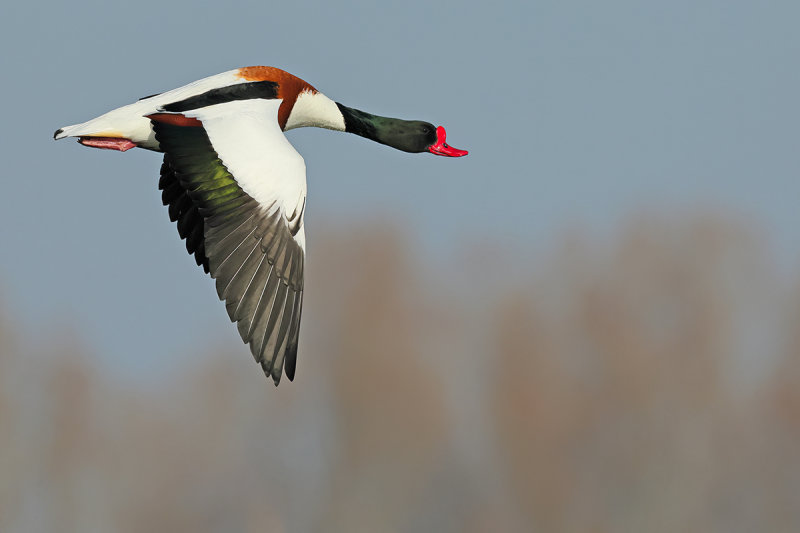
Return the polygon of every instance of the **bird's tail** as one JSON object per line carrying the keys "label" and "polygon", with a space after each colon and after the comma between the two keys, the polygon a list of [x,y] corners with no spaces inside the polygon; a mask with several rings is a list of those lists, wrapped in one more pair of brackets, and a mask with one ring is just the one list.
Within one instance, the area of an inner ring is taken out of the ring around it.
{"label": "bird's tail", "polygon": [[55,131],[53,139],[57,140],[68,137],[78,137],[89,134],[90,132],[86,127],[86,123],[82,123],[63,127]]}
{"label": "bird's tail", "polygon": [[124,151],[137,146],[154,149],[158,146],[151,128],[150,121],[144,115],[146,111],[134,105],[118,108],[86,122],[63,127],[55,131],[54,136],[56,140],[68,137],[77,137],[80,143],[86,146]]}

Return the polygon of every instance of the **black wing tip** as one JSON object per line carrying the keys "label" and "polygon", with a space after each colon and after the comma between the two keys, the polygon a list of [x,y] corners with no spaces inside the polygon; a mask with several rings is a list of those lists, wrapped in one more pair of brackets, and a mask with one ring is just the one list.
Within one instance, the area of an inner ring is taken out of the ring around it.
{"label": "black wing tip", "polygon": [[289,381],[294,381],[295,373],[296,362],[297,348],[297,344],[292,344],[287,348],[284,371]]}
{"label": "black wing tip", "polygon": [[281,379],[281,373],[279,372],[273,374],[273,361],[263,360],[260,364],[265,375],[267,379],[272,379],[276,388],[279,384]]}
{"label": "black wing tip", "polygon": [[272,379],[276,387],[278,386],[284,373],[291,383],[294,381],[295,374],[297,347],[297,343],[286,347],[283,372],[278,371],[276,372],[274,360],[265,360],[260,362],[260,365],[266,377]]}
{"label": "black wing tip", "polygon": [[63,128],[60,128],[54,132],[53,139],[56,140],[57,140],[58,134],[59,136],[62,132],[63,134]]}

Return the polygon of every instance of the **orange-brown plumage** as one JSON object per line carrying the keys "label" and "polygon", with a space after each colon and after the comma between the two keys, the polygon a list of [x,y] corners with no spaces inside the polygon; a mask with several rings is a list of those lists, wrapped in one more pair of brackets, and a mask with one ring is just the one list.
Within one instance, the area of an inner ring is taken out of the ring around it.
{"label": "orange-brown plumage", "polygon": [[289,73],[278,68],[265,66],[252,66],[250,67],[243,67],[238,70],[238,76],[249,81],[272,81],[278,83],[278,98],[282,99],[278,114],[278,121],[281,129],[284,129],[288,120],[290,114],[299,94],[304,91],[315,93],[319,92],[312,85],[301,79]]}
{"label": "orange-brown plumage", "polygon": [[147,115],[147,118],[155,121],[182,127],[202,127],[202,123],[197,119],[180,114],[162,113],[156,113]]}

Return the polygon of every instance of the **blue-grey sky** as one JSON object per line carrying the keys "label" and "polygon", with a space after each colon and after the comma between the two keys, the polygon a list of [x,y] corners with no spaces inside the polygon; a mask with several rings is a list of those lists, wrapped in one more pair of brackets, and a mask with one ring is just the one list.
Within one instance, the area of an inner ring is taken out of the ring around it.
{"label": "blue-grey sky", "polygon": [[142,150],[120,153],[87,149],[71,141],[52,142],[54,129],[88,119],[135,99],[239,66],[263,64],[281,67],[303,78],[335,100],[376,114],[428,120],[447,127],[450,144],[472,152],[461,160],[404,154],[351,135],[306,129],[287,135],[307,161],[309,190],[307,229],[310,262],[314,259],[315,227],[331,220],[374,221],[386,216],[409,226],[412,242],[427,254],[445,253],[472,239],[493,240],[529,259],[566,227],[588,227],[602,235],[633,214],[648,211],[682,214],[710,209],[743,217],[761,229],[775,251],[793,269],[800,258],[799,177],[800,3],[787,1],[749,2],[678,0],[669,2],[597,1],[521,2],[216,2],[141,0],[137,2],[17,2],[5,7],[0,24],[3,118],[2,152],[5,168],[0,206],[0,293],[6,307],[17,313],[30,342],[51,326],[73,328],[111,364],[126,368],[158,369],[165,359],[184,361],[213,339],[241,343],[209,281],[186,254],[161,204],[157,185],[160,156]]}

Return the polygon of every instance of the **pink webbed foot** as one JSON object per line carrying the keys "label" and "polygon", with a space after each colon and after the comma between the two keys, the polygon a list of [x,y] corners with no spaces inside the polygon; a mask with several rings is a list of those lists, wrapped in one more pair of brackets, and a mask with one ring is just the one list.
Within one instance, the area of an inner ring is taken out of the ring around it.
{"label": "pink webbed foot", "polygon": [[103,149],[115,150],[123,152],[128,150],[137,146],[137,145],[128,139],[108,137],[80,137],[78,142],[85,146]]}

